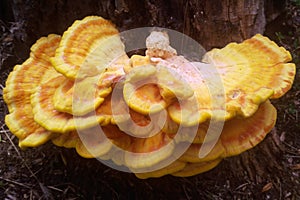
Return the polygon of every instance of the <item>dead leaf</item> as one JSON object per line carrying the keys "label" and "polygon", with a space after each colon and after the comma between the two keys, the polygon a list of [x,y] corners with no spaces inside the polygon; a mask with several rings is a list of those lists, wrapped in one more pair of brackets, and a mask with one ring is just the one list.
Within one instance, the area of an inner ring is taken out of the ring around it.
{"label": "dead leaf", "polygon": [[270,190],[273,186],[272,182],[268,183],[263,187],[261,192],[266,192]]}
{"label": "dead leaf", "polygon": [[299,170],[300,168],[300,163],[298,164],[292,165],[290,168],[293,170]]}

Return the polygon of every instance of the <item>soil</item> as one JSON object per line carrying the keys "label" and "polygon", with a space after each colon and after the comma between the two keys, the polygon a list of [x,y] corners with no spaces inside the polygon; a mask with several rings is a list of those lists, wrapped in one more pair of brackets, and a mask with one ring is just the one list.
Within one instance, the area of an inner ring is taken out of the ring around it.
{"label": "soil", "polygon": [[[300,8],[295,5],[291,5],[284,14],[278,17],[273,24],[269,24],[265,34],[280,45],[288,49],[292,54],[298,70],[293,87],[283,98],[272,102],[278,110],[278,118],[276,126],[263,142],[254,148],[244,153],[253,160],[245,160],[243,156],[238,156],[226,159],[211,171],[188,178],[180,178],[169,176],[154,179],[140,180],[133,174],[120,172],[110,168],[93,159],[85,159],[78,156],[74,149],[66,149],[57,147],[50,143],[37,148],[19,150],[17,139],[8,130],[4,122],[5,115],[8,111],[2,97],[2,90],[8,74],[15,64],[23,62],[28,55],[30,47],[25,45],[22,36],[22,24],[0,21],[0,81],[1,85],[0,90],[0,199],[109,199],[230,199],[300,199],[300,94],[300,76],[299,72],[300,50]],[[261,169],[254,166],[256,173],[250,171],[251,166],[242,166],[255,161],[265,168]],[[275,150],[271,152],[261,152],[265,145],[275,145],[268,148]],[[268,159],[273,159],[277,170],[269,167]]]}

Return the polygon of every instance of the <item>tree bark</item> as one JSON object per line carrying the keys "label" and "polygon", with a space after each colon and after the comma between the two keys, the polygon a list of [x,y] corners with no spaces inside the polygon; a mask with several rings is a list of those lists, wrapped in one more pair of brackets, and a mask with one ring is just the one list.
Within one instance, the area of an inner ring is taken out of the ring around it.
{"label": "tree bark", "polygon": [[201,44],[208,50],[214,47],[222,47],[230,42],[234,41],[238,42],[250,37],[255,34],[264,32],[267,20],[273,20],[281,12],[284,5],[284,0],[274,1],[276,0],[243,0],[239,1],[235,0],[218,0],[214,1],[206,0],[147,0],[143,1],[135,0],[104,0],[100,1],[92,0],[70,0],[62,1],[58,0],[48,1],[34,1],[4,0],[2,4],[13,12],[4,12],[2,17],[12,19],[11,13],[16,22],[24,22],[26,32],[28,36],[27,42],[31,44],[37,39],[43,35],[54,33],[62,34],[76,19],[81,19],[88,15],[99,15],[113,21],[121,31],[133,28],[147,26],[158,26],[173,29],[184,33],[190,36]]}
{"label": "tree bark", "polygon": [[189,20],[185,25],[187,32],[191,33],[192,36],[197,35],[201,38],[203,44],[209,48],[212,47],[221,47],[232,41],[237,41],[239,42],[250,37],[256,33],[263,33],[266,23],[264,11],[264,0],[256,1],[233,1],[235,0],[226,1],[218,0],[213,3],[209,3],[209,1],[191,1],[189,6],[187,9],[187,20]]}

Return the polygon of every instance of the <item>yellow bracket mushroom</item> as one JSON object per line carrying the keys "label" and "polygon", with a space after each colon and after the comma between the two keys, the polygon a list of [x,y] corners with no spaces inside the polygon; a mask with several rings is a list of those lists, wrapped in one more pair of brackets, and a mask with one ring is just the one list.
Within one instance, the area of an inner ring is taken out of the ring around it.
{"label": "yellow bracket mushroom", "polygon": [[[268,98],[278,98],[285,94],[291,87],[294,79],[296,68],[294,63],[288,63],[291,59],[290,53],[283,48],[278,46],[267,38],[258,34],[251,38],[239,44],[234,43],[227,46],[223,49],[215,49],[205,54],[203,61],[209,64],[196,63],[192,63],[181,57],[175,57],[165,60],[160,60],[166,65],[172,63],[180,73],[187,74],[187,81],[195,91],[195,97],[197,101],[197,107],[188,100],[181,103],[175,102],[168,108],[171,118],[178,123],[182,123],[189,126],[204,122],[210,118],[227,120],[236,116],[250,117],[255,113],[261,103],[265,102]],[[218,102],[220,97],[226,100]],[[219,81],[213,81],[219,78],[221,81],[221,85]],[[193,110],[190,105],[198,108]],[[186,73],[193,70],[195,73]]]}
{"label": "yellow bracket mushroom", "polygon": [[[102,71],[102,67],[101,64],[105,58],[105,52],[115,52],[118,54],[124,52],[124,45],[120,40],[118,35],[118,31],[113,24],[109,21],[97,16],[88,16],[82,20],[78,20],[74,22],[70,28],[63,34],[61,42],[57,50],[56,49],[55,57],[51,60],[56,70],[68,78],[73,80],[80,77],[77,77],[79,71],[84,63],[94,66],[89,68],[89,72],[85,71],[88,73],[94,75],[98,72],[97,66],[100,65],[100,71]],[[90,62],[85,61],[90,54],[96,54],[90,58]],[[100,52],[97,51],[100,45],[102,47]],[[100,53],[100,56],[96,55]]]}
{"label": "yellow bracket mushroom", "polygon": [[144,58],[146,62],[144,63],[136,59],[143,59],[141,58],[133,57],[133,67],[127,75],[125,80],[124,87],[124,98],[129,107],[138,112],[145,114],[155,113],[165,109],[172,101],[173,103],[176,98],[181,99],[187,99],[193,95],[193,90],[189,86],[182,78],[179,74],[177,74],[169,68],[165,66],[153,65],[149,62],[148,64],[147,61],[148,61],[147,57]]}
{"label": "yellow bracket mushroom", "polygon": [[[16,65],[6,81],[6,86],[3,91],[3,97],[9,109],[10,113],[6,116],[5,121],[10,131],[16,135],[19,139],[19,146],[23,148],[28,147],[33,147],[38,146],[48,141],[53,136],[52,133],[40,126],[34,119],[34,114],[30,102],[30,98],[35,88],[37,88],[41,82],[45,82],[49,78],[57,75],[51,64],[50,57],[53,56],[56,48],[59,44],[60,40],[60,36],[52,34],[47,37],[40,38],[32,47],[30,57],[21,65]],[[46,77],[42,76],[46,73]]]}
{"label": "yellow bracket mushroom", "polygon": [[[10,112],[4,120],[12,133],[18,137],[20,147],[36,147],[50,140],[56,145],[67,148],[75,148],[79,155],[86,158],[110,159],[118,166],[124,165],[140,178],[160,177],[169,174],[182,177],[192,176],[212,169],[226,157],[237,155],[257,145],[275,125],[276,111],[268,99],[282,97],[291,87],[295,74],[295,65],[291,61],[290,53],[267,38],[259,34],[241,43],[231,43],[221,49],[214,49],[206,53],[201,62],[192,62],[180,55],[171,47],[168,35],[164,32],[152,32],[146,40],[146,56],[135,55],[128,57],[118,31],[110,21],[97,16],[89,16],[72,24],[62,37],[53,34],[40,39],[32,46],[30,56],[22,65],[15,66],[14,71],[10,73],[3,91],[3,96]],[[208,133],[209,128],[220,121],[225,123],[220,136],[217,130]],[[209,151],[204,157],[200,157],[200,151]],[[188,147],[181,153],[183,145]],[[100,128],[103,134],[97,134]]]}

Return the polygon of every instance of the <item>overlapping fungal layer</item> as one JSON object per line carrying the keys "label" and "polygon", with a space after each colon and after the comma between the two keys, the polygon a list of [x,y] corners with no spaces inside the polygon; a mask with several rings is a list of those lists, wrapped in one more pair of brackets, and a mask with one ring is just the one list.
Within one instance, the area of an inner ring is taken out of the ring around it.
{"label": "overlapping fungal layer", "polygon": [[[191,62],[179,55],[170,45],[168,35],[162,32],[152,32],[145,42],[147,46],[146,56],[134,55],[130,58],[126,55],[125,48],[115,27],[112,23],[100,17],[91,16],[75,22],[61,37],[53,34],[40,39],[32,46],[30,56],[23,64],[15,66],[8,78],[2,95],[10,111],[5,120],[10,131],[19,138],[19,146],[22,148],[39,146],[50,140],[56,145],[67,148],[75,148],[79,155],[86,158],[110,159],[117,165],[126,166],[140,178],[159,177],[169,174],[182,177],[195,175],[212,169],[226,157],[237,155],[257,145],[275,125],[276,111],[268,99],[281,97],[290,89],[295,75],[295,65],[289,62],[291,57],[288,51],[261,35],[257,35],[239,44],[231,43],[221,49],[214,49],[204,55],[202,62]],[[209,127],[216,127],[219,121],[224,122],[220,135],[216,129],[207,134]],[[204,150],[209,149],[207,156],[199,157],[200,149]]]}
{"label": "overlapping fungal layer", "polygon": [[55,51],[58,46],[61,39],[60,36],[52,34],[47,37],[40,38],[32,47],[30,57],[21,65],[16,65],[13,70],[9,75],[6,82],[6,86],[3,91],[3,97],[9,109],[9,114],[6,116],[5,121],[11,132],[19,138],[19,147],[33,146],[32,147],[38,146],[48,141],[54,135],[50,131],[44,128],[34,120],[34,114],[30,99],[31,96],[39,85],[48,81],[51,77],[55,77],[57,74],[50,62],[50,57],[54,56]]}

